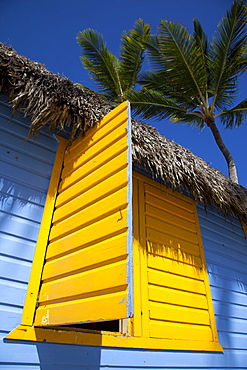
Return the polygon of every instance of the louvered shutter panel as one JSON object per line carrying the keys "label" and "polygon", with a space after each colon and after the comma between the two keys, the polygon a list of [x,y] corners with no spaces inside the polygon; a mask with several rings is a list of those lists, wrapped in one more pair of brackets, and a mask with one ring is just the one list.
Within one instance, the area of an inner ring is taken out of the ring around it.
{"label": "louvered shutter panel", "polygon": [[119,319],[130,317],[132,313],[132,258],[131,254],[132,244],[132,211],[131,207],[132,189],[131,179],[132,175],[130,145],[130,134],[129,103],[125,102],[112,111],[82,137],[78,137],[66,152],[53,216],[39,296],[34,325],[61,325]]}

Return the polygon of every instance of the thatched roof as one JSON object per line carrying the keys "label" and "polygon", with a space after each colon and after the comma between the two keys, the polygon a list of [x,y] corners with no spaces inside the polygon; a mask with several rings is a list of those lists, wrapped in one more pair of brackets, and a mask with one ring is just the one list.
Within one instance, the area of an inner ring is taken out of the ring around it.
{"label": "thatched roof", "polygon": [[15,113],[17,109],[21,108],[24,113],[31,116],[30,136],[39,132],[40,129],[49,122],[51,130],[55,128],[61,130],[70,126],[72,139],[79,130],[83,132],[93,125],[112,109],[112,105],[101,99],[98,96],[85,91],[67,78],[54,74],[46,69],[41,63],[31,61],[25,57],[18,54],[15,50],[0,43],[0,92],[5,91],[9,96]]}
{"label": "thatched roof", "polygon": [[[97,96],[82,89],[68,79],[52,73],[39,63],[31,61],[24,57],[19,55],[12,49],[0,43],[0,89],[8,94],[15,112],[20,107],[26,115],[30,115],[31,119],[30,134],[37,133],[43,125],[50,123],[50,129],[63,129],[67,126],[71,128],[72,139],[78,131],[84,132],[112,109],[112,105],[102,100]],[[243,221],[247,223],[247,189],[233,183],[219,171],[213,168],[207,163],[183,147],[159,134],[156,129],[149,125],[132,120],[132,146],[134,162],[150,171],[153,177],[161,178],[168,185],[179,191],[187,190],[195,199],[207,205],[213,205],[225,214],[236,215]]]}

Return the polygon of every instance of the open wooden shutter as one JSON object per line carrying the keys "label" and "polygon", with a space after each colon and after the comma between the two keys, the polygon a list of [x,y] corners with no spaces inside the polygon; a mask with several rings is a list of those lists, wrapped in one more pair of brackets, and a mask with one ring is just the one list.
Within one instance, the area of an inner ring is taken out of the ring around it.
{"label": "open wooden shutter", "polygon": [[131,316],[132,312],[131,294],[132,290],[132,219],[131,198],[132,200],[130,137],[129,103],[125,102],[112,111],[82,137],[77,138],[66,152],[55,206],[47,249],[34,324],[35,326],[48,325],[70,325],[74,323],[81,323],[108,320],[122,319]]}
{"label": "open wooden shutter", "polygon": [[205,348],[208,348],[208,343],[216,342],[216,348],[221,348],[218,342],[217,335],[204,255],[196,209],[196,204],[194,200],[140,175],[135,174],[135,191],[138,195],[138,205],[134,211],[134,217],[138,217],[139,230],[135,232],[140,241],[142,248],[142,278],[141,282],[142,296],[142,305],[143,335],[147,337],[186,341],[194,341],[205,343]]}

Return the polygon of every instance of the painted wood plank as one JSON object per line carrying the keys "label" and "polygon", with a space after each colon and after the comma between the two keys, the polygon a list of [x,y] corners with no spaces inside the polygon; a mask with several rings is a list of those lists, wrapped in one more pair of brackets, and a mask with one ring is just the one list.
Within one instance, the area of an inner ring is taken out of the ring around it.
{"label": "painted wood plank", "polygon": [[162,212],[165,208],[167,216],[169,214],[170,214],[183,219],[188,220],[194,223],[194,215],[193,211],[187,208],[183,208],[176,203],[172,201],[172,197],[166,198],[164,200],[164,195],[162,196],[163,192],[159,192],[160,196],[158,198],[157,194],[157,190],[155,190],[155,195],[154,193],[150,193],[146,191],[145,196],[145,201],[147,205],[153,206],[160,209]]}
{"label": "painted wood plank", "polygon": [[61,275],[68,274],[69,272],[80,271],[91,266],[99,266],[106,263],[106,261],[113,261],[120,258],[127,258],[127,252],[126,248],[127,238],[127,231],[123,234],[117,235],[107,239],[101,242],[97,243],[65,256],[59,258],[54,260],[47,261],[44,267],[43,274],[43,279],[45,280],[53,277],[55,278]]}
{"label": "painted wood plank", "polygon": [[[224,282],[220,281],[223,279],[217,279],[217,284],[218,282],[220,283],[215,286],[211,286],[211,290],[213,295],[217,301],[222,302],[229,302],[229,304],[234,304],[243,306],[247,306],[246,295],[246,289],[242,289],[238,281],[232,282],[229,278],[229,281]],[[212,279],[210,276],[210,280],[212,281]]]}
{"label": "painted wood plank", "polygon": [[157,302],[150,302],[149,306],[150,312],[150,319],[162,321],[176,322],[190,324],[206,325],[210,325],[209,315],[207,310],[191,308],[192,307],[182,307],[180,306]]}
{"label": "painted wood plank", "polygon": [[241,273],[243,272],[238,272],[238,270],[234,268],[234,264],[233,267],[229,259],[229,265],[227,266],[223,266],[220,264],[215,263],[215,262],[208,259],[207,260],[207,266],[209,274],[217,275],[227,279],[230,275],[234,281],[239,281],[239,286],[242,287],[246,286],[246,274]]}
{"label": "painted wood plank", "polygon": [[239,333],[219,332],[219,340],[226,353],[228,351],[226,350],[242,349],[245,353],[247,346],[247,337],[246,333],[243,334]]}
{"label": "painted wood plank", "polygon": [[173,290],[172,288],[167,288],[156,286],[149,285],[149,300],[152,301],[165,303],[183,306],[187,307],[203,309],[207,309],[208,306],[206,296],[195,293],[191,293],[177,290]]}
{"label": "painted wood plank", "polygon": [[124,122],[128,119],[124,110],[124,109],[117,107],[115,114],[111,116],[111,112],[86,132],[84,138],[80,138],[76,139],[73,143],[73,148],[70,148],[65,158],[65,162],[64,163],[66,167],[71,168],[71,162],[77,161],[81,156],[83,147],[89,150],[93,146],[98,143],[100,148],[101,145],[100,140],[108,135],[117,128]]}
{"label": "painted wood plank", "polygon": [[122,212],[117,211],[117,212],[95,223],[73,233],[49,244],[49,248],[46,255],[48,259],[57,256],[73,251],[82,247],[83,246],[91,245],[107,238],[110,238],[115,235],[127,232],[126,222],[127,218],[127,210],[120,211]]}
{"label": "painted wood plank", "polygon": [[229,332],[234,333],[239,333],[246,334],[247,330],[247,321],[242,319],[226,317],[217,317],[217,326],[219,331]]}
{"label": "painted wood plank", "polygon": [[25,239],[20,238],[18,235],[11,235],[0,232],[0,253],[1,253],[7,256],[15,256],[16,258],[20,258],[22,259],[31,261],[33,257],[35,247],[35,243],[36,242]]}
{"label": "painted wood plank", "polygon": [[199,280],[203,280],[203,273],[202,269],[192,265],[184,263],[179,263],[171,259],[158,256],[149,253],[148,258],[148,267],[158,270],[166,272],[168,272],[181,276],[185,276],[191,278],[193,278]]}
{"label": "painted wood plank", "polygon": [[17,177],[17,178],[21,178],[24,180],[22,180],[24,184],[26,183],[39,189],[47,188],[49,184],[49,178],[44,178],[43,176],[39,175],[36,174],[31,171],[24,169],[20,168],[17,164],[13,165],[13,164],[1,162],[1,173],[6,174],[9,178],[13,179]]}
{"label": "painted wood plank", "polygon": [[[200,249],[198,243],[196,244],[191,243],[186,241],[181,238],[169,235],[168,233],[164,233],[164,230],[158,231],[147,227],[146,230],[147,237],[149,241],[150,242],[163,246],[178,250],[182,253],[186,253],[191,255],[198,256],[200,255]],[[162,253],[163,248],[159,248],[154,252],[158,254],[161,250]],[[151,243],[148,244],[149,252],[151,252],[151,249],[149,247]]]}
{"label": "painted wood plank", "polygon": [[[52,311],[50,305],[43,306],[39,306],[36,312],[35,321],[34,325],[56,325],[77,323],[84,322],[111,320],[117,320],[126,317],[126,310],[127,292],[125,290],[119,292],[110,294],[102,297],[102,296],[79,300],[67,304],[61,303],[52,306]],[[70,322],[72,318],[74,322]]]}
{"label": "painted wood plank", "polygon": [[2,220],[1,225],[0,231],[12,235],[17,235],[21,238],[25,238],[31,241],[36,241],[39,229],[39,223],[28,220],[24,218],[14,216],[6,213],[0,212],[0,219]]}
{"label": "painted wood plank", "polygon": [[47,177],[47,173],[49,173],[51,164],[53,163],[49,162],[43,161],[39,158],[32,156],[32,153],[28,153],[25,151],[21,150],[17,150],[16,146],[12,144],[10,145],[5,140],[4,142],[3,137],[1,137],[0,142],[0,157],[4,162],[11,163],[15,166],[17,163],[19,167],[26,168],[32,168],[32,172],[39,174],[41,174],[45,177]]}
{"label": "painted wood plank", "polygon": [[83,192],[84,186],[83,187],[84,180],[81,184],[82,186],[81,193],[76,197],[72,198],[67,202],[63,204],[63,206],[56,208],[53,217],[53,223],[63,219],[65,213],[67,217],[76,212],[88,206],[92,203],[105,197],[115,191],[127,185],[126,170],[125,168],[122,169],[118,170],[110,176],[97,183],[92,187]]}
{"label": "painted wood plank", "polygon": [[245,281],[247,281],[247,276],[246,265],[245,260],[241,258],[241,259],[236,256],[234,258],[229,256],[230,255],[225,255],[221,254],[216,251],[214,253],[210,251],[207,251],[207,258],[215,262],[215,265],[219,265],[223,267],[226,266],[227,268],[230,264],[231,265],[231,269],[236,271],[244,275],[245,274],[246,274],[246,278]]}
{"label": "painted wood plank", "polygon": [[9,332],[14,328],[19,325],[21,320],[22,309],[23,308],[10,306],[0,305],[0,327],[2,331],[6,331]]}
{"label": "painted wood plank", "polygon": [[[33,140],[35,139],[26,140],[28,133],[28,127],[21,128],[17,121],[12,127],[6,125],[7,129],[3,128],[1,120],[0,119],[1,129],[0,127],[1,135],[1,140],[5,143],[10,143],[11,147],[15,147],[22,151],[22,152],[31,153],[31,156],[36,159],[40,159],[42,164],[44,161],[49,163],[49,157],[47,154],[55,156],[55,152],[54,147],[56,148],[57,144],[56,138],[51,136],[50,139],[46,137],[42,137],[42,133],[37,140]],[[46,144],[48,140],[48,146]],[[42,140],[44,142],[43,146]]]}
{"label": "painted wood plank", "polygon": [[28,203],[32,204],[44,205],[46,194],[46,189],[39,189],[29,184],[24,183],[21,179],[9,177],[5,174],[1,175],[0,182],[0,186],[1,198],[5,203],[9,197],[14,197],[20,203],[20,207]]}
{"label": "painted wood plank", "polygon": [[0,265],[1,277],[7,279],[14,280],[22,282],[26,282],[28,281],[31,265],[31,263],[26,261],[9,257],[1,256],[0,254]]}
{"label": "painted wood plank", "polygon": [[186,218],[182,218],[178,215],[173,215],[175,214],[170,213],[165,209],[160,209],[157,207],[152,205],[146,204],[145,211],[147,215],[149,215],[154,218],[170,224],[179,226],[182,229],[188,230],[189,231],[194,232],[195,226],[195,221],[191,220],[187,220]]}
{"label": "painted wood plank", "polygon": [[100,143],[91,147],[88,147],[84,145],[81,146],[81,153],[79,158],[73,161],[70,165],[66,165],[62,173],[62,179],[59,190],[63,190],[79,179],[84,175],[90,172],[99,165],[98,163],[111,159],[115,155],[112,153],[119,153],[123,151],[127,146],[127,133],[124,129],[126,126],[126,119],[122,125],[105,137],[101,139]]}
{"label": "painted wood plank", "polygon": [[160,231],[165,230],[167,234],[172,236],[179,237],[184,240],[190,242],[194,244],[196,244],[198,239],[196,233],[192,231],[185,229],[181,229],[181,227],[168,222],[163,221],[159,219],[154,218],[148,215],[146,217],[146,226],[155,230]]}
{"label": "painted wood plank", "polygon": [[[12,197],[11,194],[6,194],[5,199],[2,200],[1,211],[4,218],[4,215],[11,217],[12,216],[17,216],[23,218],[24,218],[29,221],[31,220],[34,222],[40,222],[42,215],[43,209],[42,205],[37,204],[33,203],[32,204],[30,200],[27,205],[22,199],[19,199],[15,197]],[[0,196],[1,197],[2,193]]]}
{"label": "painted wood plank", "polygon": [[159,338],[161,337],[164,338],[172,339],[195,340],[195,338],[199,338],[204,341],[213,341],[212,332],[210,327],[199,325],[195,325],[178,323],[164,322],[160,321],[150,320],[150,337]]}
{"label": "painted wood plank", "polygon": [[116,169],[119,169],[119,172],[122,168],[126,168],[127,158],[127,152],[123,152],[113,158],[108,162],[103,164],[95,171],[91,173],[83,179],[83,182],[76,183],[70,187],[70,192],[63,192],[58,195],[56,205],[58,207],[76,197],[82,193],[82,192],[86,191],[107,178],[116,173]]}
{"label": "painted wood plank", "polygon": [[153,182],[152,184],[149,182],[145,181],[144,185],[144,189],[145,193],[149,193],[161,199],[166,200],[166,202],[170,202],[172,204],[177,204],[178,209],[183,209],[188,211],[188,208],[192,207],[193,201],[191,198],[185,196],[178,192],[176,192],[168,188],[166,188],[162,185],[158,183]]}
{"label": "painted wood plank", "polygon": [[[115,143],[105,148],[99,148],[99,153],[96,153],[92,158],[87,160],[84,164],[62,180],[59,189],[60,193],[79,181],[85,177],[89,174],[93,172],[106,163],[113,159],[118,155],[119,155],[127,150],[127,137],[125,136],[119,140]],[[85,153],[83,156],[84,157]]]}
{"label": "painted wood plank", "polygon": [[201,268],[202,266],[202,262],[201,258],[190,253],[182,251],[180,248],[174,248],[171,246],[167,245],[165,246],[160,243],[154,243],[150,240],[147,241],[147,246],[149,254],[156,256],[173,260],[174,262],[181,263],[193,266],[196,268]]}
{"label": "painted wood plank", "polygon": [[25,283],[18,283],[13,281],[2,279],[0,279],[0,304],[16,306],[22,307],[23,306],[26,292],[27,284]]}
{"label": "painted wood plank", "polygon": [[60,238],[67,234],[71,234],[75,231],[106,217],[120,210],[124,210],[128,205],[128,201],[126,191],[126,186],[123,187],[125,188],[115,191],[102,199],[75,213],[66,219],[64,214],[64,218],[61,222],[53,223],[50,235],[50,241],[51,241],[59,237]]}
{"label": "painted wood plank", "polygon": [[205,289],[203,281],[193,279],[185,276],[181,276],[170,273],[172,272],[167,272],[150,269],[148,271],[148,282],[153,285],[156,285],[165,287],[169,287],[177,290],[181,290],[189,292],[196,292],[199,294],[205,294]]}
{"label": "painted wood plank", "polygon": [[[66,276],[60,279],[53,280],[47,283],[43,282],[40,292],[39,301],[41,303],[55,300],[62,299],[65,301],[71,301],[79,297],[83,298],[83,295],[93,296],[97,296],[100,291],[112,289],[123,286],[127,289],[126,272],[126,259],[115,263],[79,273],[71,275],[70,273]],[[76,298],[73,296],[79,296]],[[111,278],[114,277],[114,280]]]}
{"label": "painted wood plank", "polygon": [[236,318],[242,320],[247,320],[247,304],[243,305],[244,306],[234,303],[230,303],[230,299],[228,300],[226,296],[226,301],[222,302],[223,301],[214,301],[214,309],[216,316],[221,316],[228,317],[230,321],[231,319],[232,318]]}

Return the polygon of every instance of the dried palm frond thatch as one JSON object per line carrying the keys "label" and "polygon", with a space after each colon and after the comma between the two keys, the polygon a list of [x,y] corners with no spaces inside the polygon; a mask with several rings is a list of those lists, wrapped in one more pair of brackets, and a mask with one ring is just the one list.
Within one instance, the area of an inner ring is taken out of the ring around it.
{"label": "dried palm frond thatch", "polygon": [[[51,73],[42,65],[17,54],[13,49],[0,43],[0,91],[6,92],[10,97],[14,112],[20,108],[26,115],[30,115],[31,122],[30,127],[30,136],[37,134],[42,127],[49,123],[51,129],[63,130],[66,126],[71,128],[71,140],[77,134],[85,131],[99,120],[113,108],[111,104],[101,99],[96,95],[84,90],[66,78]],[[187,190],[195,200],[199,201],[206,205],[212,205],[225,214],[238,216],[243,222],[247,223],[247,189],[239,185],[233,183],[219,171],[213,168],[209,164],[193,154],[188,150],[176,143],[167,139],[158,133],[156,129],[146,124],[132,120],[132,141],[133,161],[150,172],[154,178],[159,178],[167,185],[181,192]]]}
{"label": "dried palm frond thatch", "polygon": [[66,127],[70,127],[72,140],[79,131],[84,132],[113,108],[111,104],[101,99],[96,95],[85,91],[67,78],[54,74],[46,69],[41,63],[31,61],[25,57],[20,55],[10,47],[0,43],[0,91],[6,91],[11,100],[10,102],[13,107],[13,115],[19,107],[27,115],[31,116],[30,136],[37,134],[43,126],[49,122],[51,130],[55,129],[62,130]]}

